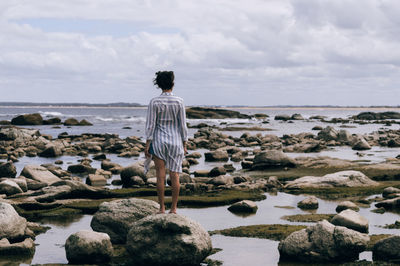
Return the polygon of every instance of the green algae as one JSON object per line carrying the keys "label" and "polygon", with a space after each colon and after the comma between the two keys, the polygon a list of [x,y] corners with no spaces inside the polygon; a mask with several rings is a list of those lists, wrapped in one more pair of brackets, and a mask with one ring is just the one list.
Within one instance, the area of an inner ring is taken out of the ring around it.
{"label": "green algae", "polygon": [[286,220],[292,222],[318,222],[324,220],[330,221],[336,214],[298,214],[294,215],[290,215],[282,216],[281,219]]}
{"label": "green algae", "polygon": [[389,237],[393,235],[389,234],[380,234],[378,235],[369,235],[370,239],[370,241],[368,242],[367,249],[365,250],[369,251],[372,251],[373,247],[377,242],[381,240]]}
{"label": "green algae", "polygon": [[273,207],[277,208],[290,209],[295,209],[295,207],[291,206],[279,206],[277,205]]}
{"label": "green algae", "polygon": [[306,228],[306,226],[300,225],[275,224],[274,224],[264,224],[260,225],[243,226],[232,228],[220,230],[211,231],[210,234],[219,234],[227,236],[240,237],[251,237],[256,238],[269,239],[278,241],[284,239],[293,232]]}

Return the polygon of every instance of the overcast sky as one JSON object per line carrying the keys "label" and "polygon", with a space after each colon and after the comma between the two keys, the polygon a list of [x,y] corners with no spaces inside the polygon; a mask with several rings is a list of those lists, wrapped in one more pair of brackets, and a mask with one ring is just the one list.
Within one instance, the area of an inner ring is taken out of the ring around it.
{"label": "overcast sky", "polygon": [[392,0],[165,0],[0,0],[0,101],[73,102],[105,103],[112,102],[135,102],[145,104],[160,92],[151,83],[157,70],[174,70],[176,77],[175,94],[183,97],[186,105],[400,105],[400,0]]}

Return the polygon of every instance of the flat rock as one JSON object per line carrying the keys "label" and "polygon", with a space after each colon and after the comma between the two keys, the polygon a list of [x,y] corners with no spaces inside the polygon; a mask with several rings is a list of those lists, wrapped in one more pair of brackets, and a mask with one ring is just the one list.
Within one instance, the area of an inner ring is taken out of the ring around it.
{"label": "flat rock", "polygon": [[99,207],[99,209],[94,215],[91,222],[91,226],[93,230],[106,233],[109,235],[113,243],[125,243],[127,234],[133,223],[138,220],[155,213],[159,211],[159,204],[154,201],[134,198],[124,199],[107,202],[102,203]]}
{"label": "flat rock", "polygon": [[362,173],[362,172],[350,170],[348,171],[342,171],[330,174],[325,175],[321,177],[312,176],[308,176],[302,177],[292,181],[287,182],[284,188],[292,189],[296,189],[310,187],[318,188],[321,187],[355,187],[372,186],[376,186],[380,184],[372,180]]}
{"label": "flat rock", "polygon": [[10,244],[10,242],[5,238],[4,238],[0,240],[0,255],[3,256],[5,255],[10,256],[10,255],[17,256],[32,256],[35,252],[35,245],[34,241],[30,238],[27,238],[23,241]]}
{"label": "flat rock", "polygon": [[227,161],[229,160],[229,156],[227,151],[225,150],[214,150],[216,151],[207,152],[203,155],[205,155],[205,161],[209,162],[218,161]]}
{"label": "flat rock", "polygon": [[331,221],[331,223],[335,225],[342,226],[364,233],[368,233],[368,231],[369,223],[367,219],[362,216],[358,213],[350,209],[346,209],[341,212],[333,217]]}
{"label": "flat rock", "polygon": [[103,186],[107,185],[107,179],[103,176],[101,175],[89,174],[88,178],[86,180],[86,184],[93,186]]}
{"label": "flat rock", "polygon": [[103,263],[110,260],[113,254],[113,249],[110,238],[106,233],[102,233],[86,230],[82,230],[69,236],[65,244],[66,255],[69,263]]}
{"label": "flat rock", "polygon": [[280,150],[271,150],[269,151],[263,151],[255,155],[252,166],[251,165],[252,170],[272,169],[276,168],[293,167],[297,166],[295,160],[291,158]]}
{"label": "flat rock", "polygon": [[26,165],[23,169],[21,173],[24,177],[32,179],[48,185],[52,184],[52,183],[60,181],[61,179],[42,166],[34,165]]}
{"label": "flat rock", "polygon": [[207,232],[200,224],[186,217],[176,214],[172,215],[168,214],[155,214],[142,219],[132,224],[127,237],[127,249],[133,261],[139,265],[199,265],[206,257],[210,255],[212,248],[211,238]]}

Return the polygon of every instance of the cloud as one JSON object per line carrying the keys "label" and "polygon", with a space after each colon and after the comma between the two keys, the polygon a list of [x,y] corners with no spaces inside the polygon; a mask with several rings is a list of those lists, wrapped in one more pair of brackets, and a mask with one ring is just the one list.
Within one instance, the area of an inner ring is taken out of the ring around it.
{"label": "cloud", "polygon": [[258,105],[293,104],[335,104],[349,105],[398,104],[394,95],[398,92],[400,52],[399,48],[400,24],[399,14],[400,4],[395,0],[306,0],[261,0],[215,1],[143,0],[139,1],[117,0],[62,0],[58,1],[46,0],[35,1],[3,0],[0,6],[0,91],[13,93],[4,94],[3,101],[102,102],[122,101],[146,103],[157,93],[151,82],[155,72],[159,70],[174,70],[176,74],[176,93],[182,96],[187,104]]}

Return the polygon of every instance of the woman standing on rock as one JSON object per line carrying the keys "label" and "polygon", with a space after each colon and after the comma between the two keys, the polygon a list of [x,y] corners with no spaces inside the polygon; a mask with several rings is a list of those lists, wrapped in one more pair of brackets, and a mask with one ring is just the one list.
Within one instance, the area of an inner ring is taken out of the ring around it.
{"label": "woman standing on rock", "polygon": [[161,95],[156,97],[151,100],[148,106],[146,125],[146,141],[145,154],[147,158],[153,155],[153,159],[156,167],[158,200],[160,205],[160,213],[165,213],[164,196],[166,172],[168,168],[172,187],[172,203],[170,213],[176,213],[180,186],[179,181],[179,175],[182,171],[182,163],[184,156],[187,152],[186,148],[187,136],[186,117],[183,99],[172,94],[172,90],[174,85],[174,73],[171,71],[158,71],[153,83],[163,90]]}

